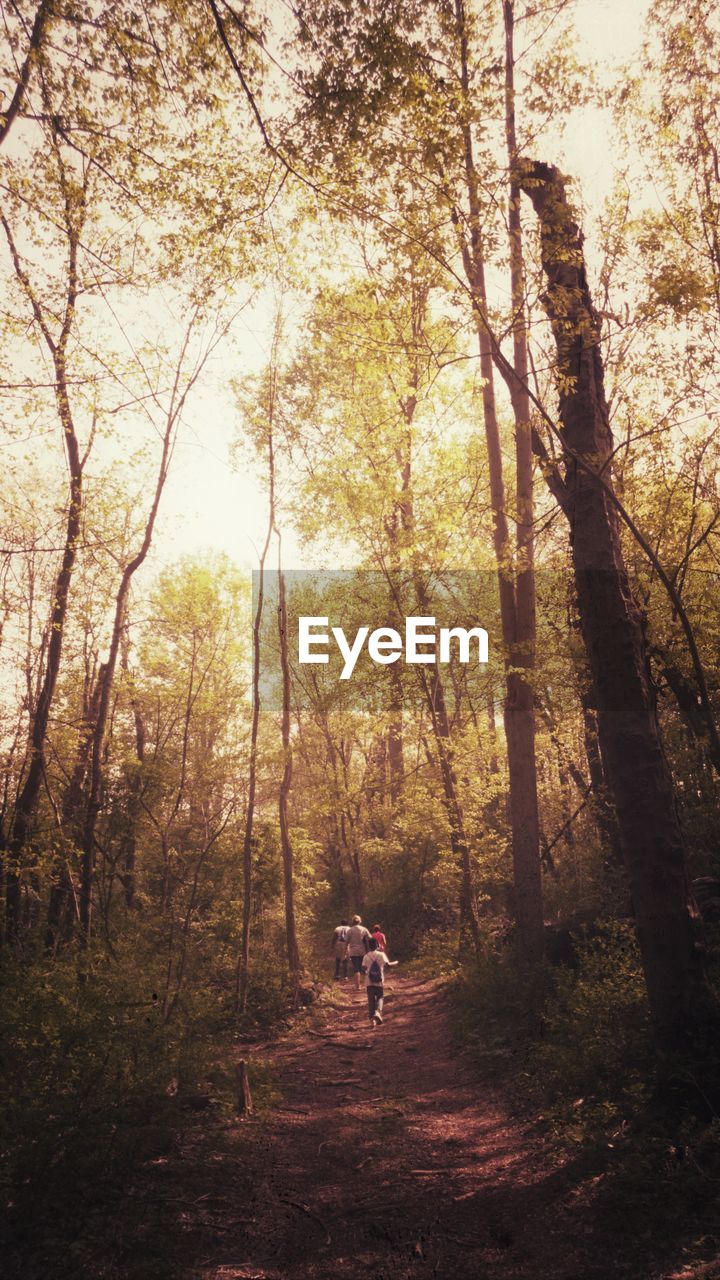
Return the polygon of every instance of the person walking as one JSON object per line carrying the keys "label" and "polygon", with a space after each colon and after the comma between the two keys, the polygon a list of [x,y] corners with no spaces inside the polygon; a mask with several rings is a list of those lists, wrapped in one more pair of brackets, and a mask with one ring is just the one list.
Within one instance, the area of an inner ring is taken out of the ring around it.
{"label": "person walking", "polygon": [[362,977],[362,961],[367,951],[371,934],[362,924],[360,915],[354,915],[349,929],[347,941],[347,953],[353,968],[356,990],[360,989]]}
{"label": "person walking", "polygon": [[386,937],[379,924],[374,924],[372,927],[371,933],[375,940],[380,951],[387,952],[387,942]]}
{"label": "person walking", "polygon": [[385,968],[397,965],[399,961],[390,961],[386,953],[378,948],[375,938],[371,936],[368,945],[368,950],[361,963],[366,975],[366,989],[368,1004],[368,1014],[371,1025],[375,1027],[383,1022],[382,1014],[384,997],[384,974]]}
{"label": "person walking", "polygon": [[331,953],[335,958],[335,971],[334,980],[338,982],[342,968],[343,981],[347,981],[348,975],[348,964],[347,945],[348,935],[350,931],[347,920],[343,919],[333,932],[331,947]]}

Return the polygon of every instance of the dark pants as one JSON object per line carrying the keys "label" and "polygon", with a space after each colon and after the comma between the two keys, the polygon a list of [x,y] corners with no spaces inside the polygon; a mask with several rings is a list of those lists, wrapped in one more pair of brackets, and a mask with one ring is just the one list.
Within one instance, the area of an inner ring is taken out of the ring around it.
{"label": "dark pants", "polygon": [[380,1015],[382,1014],[384,993],[384,987],[380,986],[367,986],[368,1007],[369,1019],[372,1021],[376,1012]]}

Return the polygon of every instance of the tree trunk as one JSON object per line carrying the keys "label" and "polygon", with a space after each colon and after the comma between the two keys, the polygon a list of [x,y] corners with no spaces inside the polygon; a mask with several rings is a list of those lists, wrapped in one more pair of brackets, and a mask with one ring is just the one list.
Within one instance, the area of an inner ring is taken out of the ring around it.
{"label": "tree trunk", "polygon": [[125,622],[126,608],[133,576],[146,559],[151,544],[160,502],[167,477],[174,431],[184,399],[175,400],[180,370],[178,367],[171,407],[167,415],[155,491],[147,518],[141,544],[135,556],[125,565],[117,592],[112,634],[108,658],[102,669],[99,679],[99,703],[93,731],[89,789],[82,834],[82,851],[80,901],[80,926],[83,939],[87,944],[91,932],[92,894],[96,841],[96,827],[101,808],[104,772],[103,762],[110,700]]}
{"label": "tree trunk", "polygon": [[390,694],[389,699],[389,718],[387,738],[387,754],[390,798],[393,809],[401,803],[404,786],[403,708],[403,694],[402,677],[399,664],[394,662],[389,669]]}
{"label": "tree trunk", "polygon": [[294,895],[293,857],[288,825],[287,801],[292,781],[292,748],[290,738],[290,671],[288,649],[286,594],[284,574],[278,561],[278,618],[282,679],[282,741],[284,765],[279,794],[279,814],[283,868],[286,938],[289,970],[296,996],[299,985],[301,966],[296,927]]}
{"label": "tree trunk", "polygon": [[457,781],[453,766],[452,749],[443,685],[436,666],[431,679],[422,667],[421,676],[431,717],[434,736],[438,752],[446,811],[448,815],[451,848],[461,875],[461,889],[460,902],[461,930],[469,929],[475,951],[479,956],[481,949],[480,921],[473,881],[469,842],[466,835],[463,811],[458,792]]}
{"label": "tree trunk", "polygon": [[592,807],[605,854],[605,862],[608,870],[618,869],[623,863],[617,819],[609,795],[598,730],[596,698],[589,676],[583,680],[584,673],[578,673],[580,682],[579,693],[582,711],[584,744],[592,790]]}
{"label": "tree trunk", "polygon": [[[456,29],[459,45],[462,110],[461,127],[469,214],[469,239],[460,239],[463,261],[475,311],[480,358],[483,409],[493,521],[493,539],[497,567],[506,682],[504,719],[508,764],[514,889],[513,898],[519,956],[527,966],[537,966],[543,958],[544,931],[536,770],[534,700],[532,684],[528,676],[534,664],[535,615],[532,558],[532,464],[529,452],[529,410],[522,390],[516,391],[517,377],[513,379],[512,399],[516,422],[518,529],[515,549],[510,538],[494,382],[493,346],[487,321],[487,302],[479,182],[475,165],[470,115],[471,111],[467,36],[463,0],[455,0]],[[517,218],[510,239],[513,297],[522,295],[522,248]],[[526,361],[526,341],[522,305],[517,305],[512,332],[516,358]],[[455,207],[451,214],[460,235],[461,219]],[[513,581],[517,549],[519,593]],[[515,126],[506,119],[506,131]]]}
{"label": "tree trunk", "polygon": [[247,1010],[250,951],[250,934],[252,903],[252,858],[257,770],[258,740],[260,707],[260,651],[261,631],[264,597],[264,578],[265,562],[274,523],[274,502],[271,494],[270,515],[266,539],[259,561],[258,593],[253,628],[252,712],[247,804],[243,843],[243,905],[241,942],[236,971],[236,1010],[242,1016]]}
{"label": "tree trunk", "polygon": [[0,113],[0,146],[5,142],[16,118],[20,115],[26,97],[32,70],[41,55],[52,15],[52,0],[40,0],[31,29],[27,53],[18,73],[16,85],[11,99],[6,110]]}
{"label": "tree trunk", "polygon": [[604,390],[599,321],[592,304],[584,263],[581,232],[572,217],[562,176],[556,168],[535,161],[521,164],[521,186],[530,199],[541,224],[542,263],[549,284],[543,302],[551,322],[557,348],[562,443],[565,450],[567,507],[581,627],[597,696],[599,733],[617,812],[623,853],[632,895],[650,1007],[658,1043],[663,1049],[682,1049],[700,1029],[709,1009],[709,998],[696,938],[683,843],[669,771],[662,751],[642,620],[624,565],[609,470],[613,444]]}
{"label": "tree trunk", "polygon": [[68,463],[69,489],[64,550],[51,601],[49,637],[45,670],[35,709],[30,736],[28,772],[16,802],[8,844],[9,864],[6,883],[7,931],[10,937],[16,936],[20,926],[21,902],[21,863],[23,851],[27,844],[45,770],[45,745],[50,714],[60,667],[70,588],[81,529],[83,494],[83,470],[86,459],[81,456],[68,390],[67,348],[75,317],[78,288],[78,248],[85,212],[83,197],[74,213],[68,206],[65,231],[68,243],[67,281],[62,321],[58,337],[54,338],[48,325],[47,316],[22,265],[7,218],[1,217],[16,276],[29,302],[52,359],[55,381],[55,400]]}
{"label": "tree trunk", "polygon": [[270,395],[267,408],[268,490],[269,511],[266,535],[259,561],[258,597],[253,626],[253,640],[252,713],[247,805],[243,844],[243,904],[240,948],[236,968],[236,1009],[239,1014],[246,1014],[249,984],[250,938],[252,911],[252,855],[255,808],[260,702],[260,648],[265,579],[265,564],[276,521],[275,454],[274,430],[277,384],[277,361],[282,331],[282,308],[276,313],[270,365]]}
{"label": "tree trunk", "polygon": [[[136,753],[139,769],[131,765],[127,770],[128,802],[127,812],[128,828],[125,840],[122,863],[123,869],[121,877],[126,907],[130,911],[136,907],[136,863],[137,827],[140,815],[143,789],[142,767],[145,760],[146,729],[141,704],[132,691],[130,698],[134,720]],[[128,647],[126,642],[121,649],[121,664],[126,677],[129,678]]]}
{"label": "tree trunk", "polygon": [[[62,833],[75,850],[80,846],[83,791],[86,778],[104,671],[102,665],[94,682],[88,689],[91,677],[87,679],[83,730],[77,748],[75,763],[62,801]],[[65,856],[59,859],[54,871],[48,905],[45,945],[48,950],[55,951],[63,936],[69,933],[68,922],[68,907],[75,891]]]}
{"label": "tree trunk", "polygon": [[536,732],[533,680],[536,662],[536,607],[535,600],[533,464],[528,383],[527,329],[525,315],[526,297],[520,205],[521,194],[516,175],[517,145],[516,141],[513,30],[514,25],[513,0],[504,0],[505,50],[505,127],[509,180],[508,226],[511,288],[514,382],[510,393],[515,425],[516,463],[516,561],[514,635],[511,640],[505,720],[509,756],[515,761],[510,768],[516,907],[520,936],[521,954],[534,963],[541,959],[544,945],[544,929],[539,848],[539,824],[535,740]]}

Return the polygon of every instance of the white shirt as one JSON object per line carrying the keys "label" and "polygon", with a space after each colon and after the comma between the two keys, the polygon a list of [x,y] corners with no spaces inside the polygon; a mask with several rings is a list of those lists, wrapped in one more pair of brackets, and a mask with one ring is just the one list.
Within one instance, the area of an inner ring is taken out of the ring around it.
{"label": "white shirt", "polygon": [[[362,966],[366,974],[366,986],[377,985],[384,985],[384,974],[385,966],[390,963],[389,959],[385,952],[378,950],[367,952],[362,961]],[[381,973],[379,984],[370,982],[369,972],[373,962],[378,962]]]}
{"label": "white shirt", "polygon": [[348,946],[348,954],[351,956],[364,954],[365,950],[365,939],[370,937],[369,931],[363,925],[354,925],[349,928],[347,940]]}

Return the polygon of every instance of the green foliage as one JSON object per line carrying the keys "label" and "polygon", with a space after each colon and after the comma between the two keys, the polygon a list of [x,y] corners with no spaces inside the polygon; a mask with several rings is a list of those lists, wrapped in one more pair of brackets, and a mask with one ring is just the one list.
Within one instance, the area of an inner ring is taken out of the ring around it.
{"label": "green foliage", "polygon": [[648,1071],[652,1058],[648,1011],[634,930],[623,922],[610,922],[599,937],[579,941],[577,970],[560,972],[553,995],[543,1012],[543,1041],[534,1054],[531,1069],[554,1099],[554,1109],[561,1121],[582,1126],[622,1118],[646,1097]]}
{"label": "green foliage", "polygon": [[546,1120],[563,1138],[597,1138],[634,1117],[647,1101],[654,1059],[643,980],[633,931],[626,923],[608,920],[594,937],[578,932],[573,942],[577,953],[571,967],[550,968],[535,984],[521,971],[510,953],[491,955],[476,968],[463,968],[455,986],[455,1027],[459,1038],[469,1046],[481,1069],[495,1071],[503,1063],[523,1104],[542,1107]]}
{"label": "green foliage", "polygon": [[459,929],[448,930],[444,928],[428,928],[417,940],[417,949],[412,968],[429,978],[448,978],[457,974],[460,962],[459,939]]}
{"label": "green foliage", "polygon": [[172,1134],[187,1124],[186,1100],[194,1094],[208,1091],[207,1077],[229,1027],[216,989],[196,987],[169,1022],[162,1014],[162,964],[136,942],[123,948],[116,962],[99,958],[89,967],[86,953],[67,953],[63,960],[36,961],[31,968],[7,960],[0,997],[0,1109],[1,1156],[0,1191],[4,1203],[11,1202],[11,1223],[20,1231],[43,1201],[43,1213],[79,1215],[92,1210],[92,1201],[148,1157],[172,1144]]}

